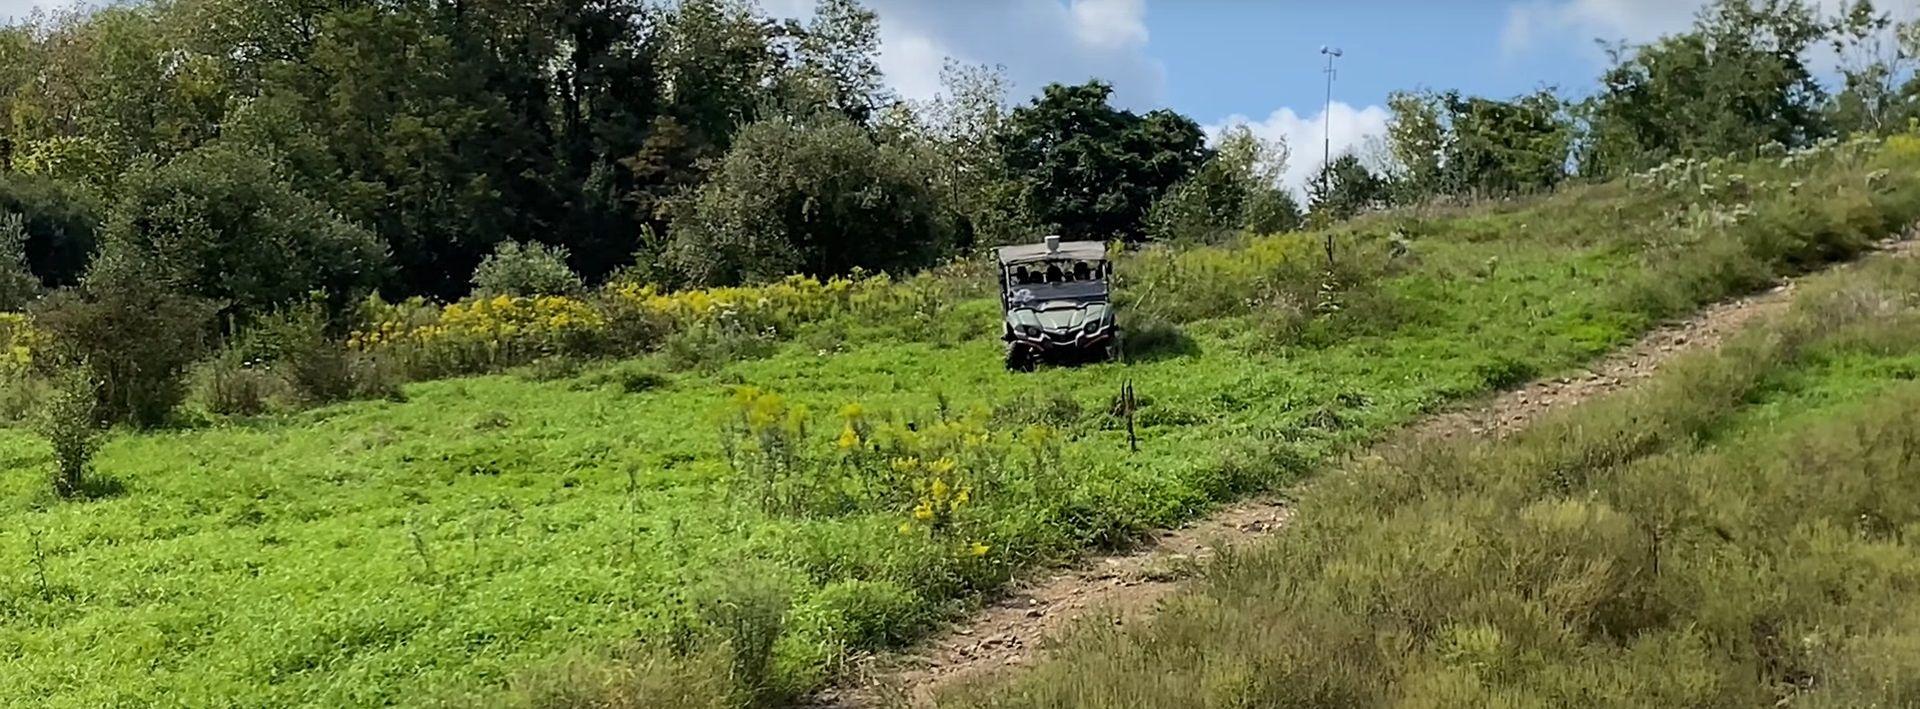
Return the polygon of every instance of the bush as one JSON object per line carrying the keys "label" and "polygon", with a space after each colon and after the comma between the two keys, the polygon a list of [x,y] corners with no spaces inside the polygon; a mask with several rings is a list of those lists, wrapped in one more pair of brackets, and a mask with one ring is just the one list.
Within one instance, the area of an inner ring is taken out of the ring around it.
{"label": "bush", "polygon": [[0,212],[0,311],[20,311],[41,293],[41,284],[29,268],[26,251],[28,236],[23,217],[16,213]]}
{"label": "bush", "polygon": [[70,185],[15,172],[0,173],[0,211],[21,215],[25,237],[22,247],[31,271],[45,286],[64,286],[76,284],[83,274],[96,247],[97,233],[100,227],[100,210],[93,199]]}
{"label": "bush", "polygon": [[857,268],[894,271],[923,267],[951,244],[953,227],[926,181],[925,170],[908,151],[875,142],[868,129],[842,118],[823,116],[805,124],[776,119],[747,125],[735,136],[731,147],[698,189],[676,204],[665,257],[689,280],[697,284],[726,285],[777,279],[794,272],[824,276],[848,273]]}
{"label": "bush", "polygon": [[218,355],[202,366],[197,380],[198,398],[213,413],[241,416],[262,414],[277,406],[288,408],[319,405],[353,399],[399,399],[404,373],[391,356],[383,352],[352,351],[344,341],[330,336],[324,305],[316,300],[304,306],[284,309],[263,318],[239,334]]}
{"label": "bush", "polygon": [[38,359],[56,367],[86,367],[96,382],[102,421],[149,426],[161,424],[185,396],[187,368],[205,352],[206,338],[214,308],[208,301],[174,293],[146,278],[137,265],[119,254],[103,254],[80,287],[61,291],[39,301],[33,311],[33,322],[48,340],[48,356]]}
{"label": "bush", "polygon": [[237,348],[244,360],[256,366],[269,368],[283,377],[292,390],[310,406],[353,398],[355,391],[354,373],[350,363],[350,354],[344,342],[328,335],[328,321],[323,303],[312,301],[305,305],[282,309],[262,319],[237,339]]}
{"label": "bush", "polygon": [[104,250],[119,251],[143,263],[146,277],[190,295],[216,300],[243,322],[280,306],[299,303],[315,290],[328,294],[331,309],[340,310],[372,289],[387,265],[386,247],[377,237],[295,190],[266,159],[232,146],[214,145],[181,156],[163,166],[129,175],[119,191],[121,196],[103,233]]}
{"label": "bush", "polygon": [[774,350],[774,340],[768,333],[756,332],[737,324],[715,323],[695,325],[668,336],[662,344],[661,352],[667,365],[674,370],[693,370],[712,371],[732,362],[769,356]]}
{"label": "bush", "polygon": [[357,400],[381,399],[389,401],[402,402],[407,400],[403,385],[408,381],[406,369],[398,359],[385,352],[352,352],[348,354],[347,364],[351,387],[350,398]]}
{"label": "bush", "polygon": [[531,297],[551,295],[576,295],[585,290],[584,281],[568,265],[569,254],[567,248],[504,240],[477,267],[471,279],[475,296],[484,298],[503,295],[513,297]]}
{"label": "bush", "polygon": [[52,390],[44,401],[35,428],[51,445],[55,466],[52,482],[53,492],[62,497],[76,497],[86,490],[87,474],[100,432],[100,421],[98,417],[98,386],[83,363],[54,373]]}
{"label": "bush", "polygon": [[194,397],[208,412],[228,416],[253,416],[265,413],[278,403],[292,397],[285,379],[241,356],[236,351],[228,350],[202,364],[195,379]]}

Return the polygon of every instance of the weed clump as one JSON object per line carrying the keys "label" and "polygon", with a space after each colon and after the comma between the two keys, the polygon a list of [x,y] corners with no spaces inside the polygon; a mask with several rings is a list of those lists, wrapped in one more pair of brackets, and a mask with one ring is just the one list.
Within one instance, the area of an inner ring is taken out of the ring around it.
{"label": "weed clump", "polygon": [[82,495],[86,489],[88,471],[101,433],[101,426],[98,414],[98,387],[84,364],[61,370],[52,377],[53,385],[42,406],[41,414],[35,422],[36,431],[49,442],[53,453],[54,469],[51,486],[56,495],[69,498]]}

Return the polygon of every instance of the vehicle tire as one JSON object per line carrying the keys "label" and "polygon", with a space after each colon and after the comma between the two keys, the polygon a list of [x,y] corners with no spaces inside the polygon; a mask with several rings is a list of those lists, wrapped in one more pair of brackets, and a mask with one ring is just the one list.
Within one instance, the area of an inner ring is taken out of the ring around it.
{"label": "vehicle tire", "polygon": [[1007,370],[1013,372],[1032,372],[1035,368],[1037,357],[1029,348],[1011,344],[1007,346],[1005,362]]}

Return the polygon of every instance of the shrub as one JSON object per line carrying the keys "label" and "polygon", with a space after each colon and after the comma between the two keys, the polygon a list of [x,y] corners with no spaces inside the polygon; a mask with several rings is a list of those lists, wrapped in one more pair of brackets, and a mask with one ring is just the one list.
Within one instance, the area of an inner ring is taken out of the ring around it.
{"label": "shrub", "polygon": [[676,204],[665,258],[693,284],[719,285],[774,280],[795,272],[826,276],[848,273],[859,267],[876,270],[911,269],[929,264],[951,242],[953,229],[911,152],[875,141],[867,128],[840,117],[822,116],[804,123],[781,120],[761,121],[740,129],[727,153],[713,166],[709,179]]}
{"label": "shrub", "polygon": [[262,319],[240,336],[235,343],[247,362],[273,370],[283,377],[292,390],[308,404],[323,404],[353,397],[355,385],[349,352],[344,342],[328,335],[328,321],[323,302],[311,301],[304,305],[284,308]]}
{"label": "shrub", "polygon": [[514,373],[521,379],[532,382],[550,382],[574,378],[580,375],[582,366],[579,360],[562,356],[550,356],[535,360],[518,368]]}
{"label": "shrub", "polygon": [[399,402],[407,400],[403,385],[407,381],[406,370],[396,358],[385,352],[351,352],[348,356],[347,366],[352,387],[350,398],[358,400],[377,399]]}
{"label": "shrub", "polygon": [[265,413],[273,407],[276,401],[283,401],[291,396],[286,380],[275,373],[246,359],[236,351],[228,350],[202,364],[195,378],[193,397],[209,412],[227,416],[253,416]]}
{"label": "shrub", "polygon": [[503,241],[477,267],[472,277],[474,295],[483,298],[503,295],[514,297],[576,295],[585,290],[584,281],[568,265],[569,254],[567,248],[534,243]]}
{"label": "shrub", "polygon": [[15,172],[0,173],[0,211],[20,215],[26,237],[21,246],[31,270],[45,286],[65,286],[77,283],[96,247],[97,232],[100,226],[100,210],[93,199],[71,185]]}
{"label": "shrub", "polygon": [[40,360],[52,366],[87,367],[96,381],[102,420],[149,426],[161,424],[185,395],[187,369],[205,350],[206,336],[214,308],[207,301],[169,291],[148,278],[124,254],[104,253],[79,288],[63,290],[39,301],[33,311],[33,322],[48,340],[49,356]]}
{"label": "shrub", "polygon": [[23,217],[16,213],[0,212],[0,310],[13,311],[21,310],[41,293],[41,283],[29,269],[26,251],[28,235]]}
{"label": "shrub", "polygon": [[315,290],[329,294],[332,308],[342,308],[369,291],[383,271],[388,260],[384,244],[370,232],[341,218],[327,207],[299,193],[277,173],[273,162],[233,146],[214,145],[191,152],[160,167],[131,174],[118,190],[121,196],[103,233],[103,249],[123,251],[143,264],[146,277],[194,296],[217,300],[243,321],[279,306],[299,303]]}
{"label": "shrub", "polygon": [[52,375],[53,387],[43,403],[35,428],[51,445],[55,466],[52,482],[53,492],[62,497],[75,497],[85,492],[88,471],[100,432],[97,385],[91,372],[83,364],[64,368]]}
{"label": "shrub", "polygon": [[670,368],[677,370],[697,369],[707,371],[715,370],[731,362],[760,358],[771,354],[775,344],[769,332],[754,332],[739,324],[716,323],[692,326],[668,336],[662,344],[661,351],[665,361]]}
{"label": "shrub", "polygon": [[276,407],[314,406],[351,399],[400,399],[404,372],[387,352],[352,351],[344,342],[329,335],[324,305],[316,299],[303,306],[283,309],[260,319],[237,335],[218,355],[201,366],[196,381],[196,396],[209,411],[225,415],[257,415]]}

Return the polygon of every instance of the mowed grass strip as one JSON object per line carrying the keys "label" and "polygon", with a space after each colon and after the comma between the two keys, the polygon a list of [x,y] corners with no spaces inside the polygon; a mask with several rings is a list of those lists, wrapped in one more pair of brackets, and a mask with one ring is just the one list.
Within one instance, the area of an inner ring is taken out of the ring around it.
{"label": "mowed grass strip", "polygon": [[[119,491],[94,502],[59,503],[46,492],[47,450],[24,431],[0,434],[0,561],[0,703],[46,706],[251,706],[482,703],[560,704],[621,698],[637,706],[774,702],[823,686],[852,652],[888,648],[926,630],[1021,569],[1132,539],[1253,489],[1285,484],[1321,462],[1450,401],[1577,365],[1676,313],[1857,251],[1920,216],[1920,144],[1907,140],[1793,167],[1746,166],[1753,213],[1729,228],[1695,217],[1703,207],[1689,190],[1618,183],[1468,211],[1378,216],[1340,229],[1342,260],[1328,289],[1314,233],[1128,257],[1127,305],[1160,340],[1129,363],[1015,375],[1002,370],[993,303],[969,300],[950,309],[964,336],[923,337],[914,323],[826,321],[755,360],[689,362],[686,353],[567,371],[470,378],[410,385],[406,403],[372,402],[111,439],[96,463]],[[1129,455],[1112,399],[1130,378],[1139,392],[1143,451]],[[767,498],[728,461],[779,467]],[[779,415],[744,438],[726,433],[777,407],[742,390],[776,395]],[[859,445],[841,448],[849,404],[861,405]],[[933,430],[970,432],[952,450],[921,440]],[[789,457],[740,457],[742,441]],[[909,464],[885,452],[929,451]]]}

